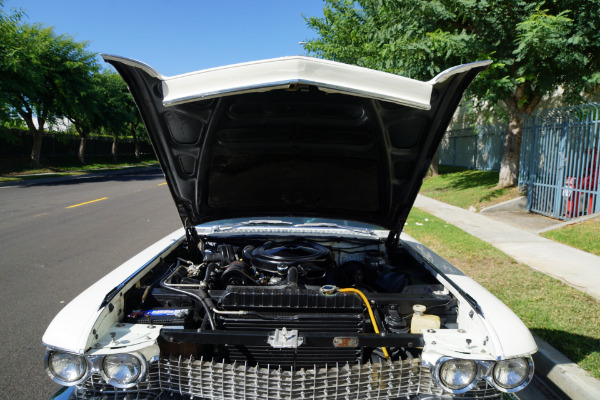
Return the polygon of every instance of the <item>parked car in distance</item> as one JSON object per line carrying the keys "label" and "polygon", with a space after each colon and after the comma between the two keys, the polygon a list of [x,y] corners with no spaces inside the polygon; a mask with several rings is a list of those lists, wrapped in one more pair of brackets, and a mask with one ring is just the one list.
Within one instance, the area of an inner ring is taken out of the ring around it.
{"label": "parked car in distance", "polygon": [[57,315],[42,338],[47,349],[45,364],[50,378],[64,386],[55,399],[500,399],[503,393],[520,391],[535,373],[531,356],[537,349],[531,334],[515,314],[484,288],[402,230],[433,155],[467,86],[490,62],[475,62],[450,69],[425,82],[334,62],[304,57],[291,57],[253,62],[166,77],[141,62],[104,54],[126,81],[142,116],[184,227],[124,263],[77,297]]}

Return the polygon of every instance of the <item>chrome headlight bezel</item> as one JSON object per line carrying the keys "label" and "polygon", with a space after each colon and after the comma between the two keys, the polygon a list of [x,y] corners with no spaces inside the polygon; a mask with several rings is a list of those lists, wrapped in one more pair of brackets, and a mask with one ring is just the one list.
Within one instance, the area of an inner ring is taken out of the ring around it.
{"label": "chrome headlight bezel", "polygon": [[[519,391],[526,387],[531,381],[533,377],[534,373],[534,365],[532,357],[517,357],[517,358],[501,360],[494,363],[486,377],[486,380],[498,390],[505,393],[511,393]],[[496,380],[495,375],[495,371],[500,363],[509,362],[516,359],[520,359],[525,361],[527,365],[528,369],[528,373],[518,385],[514,387],[507,387],[502,384]]]}
{"label": "chrome headlight bezel", "polygon": [[[93,368],[92,362],[88,357],[78,354],[57,350],[48,350],[45,355],[44,360],[44,364],[46,372],[53,381],[63,386],[74,386],[79,384],[87,379],[90,375]],[[62,379],[61,377],[57,375],[52,367],[51,362],[52,357],[57,354],[69,355],[80,358],[85,368],[83,373],[78,379],[71,381]]]}
{"label": "chrome headlight bezel", "polygon": [[[474,388],[481,377],[481,367],[480,363],[476,362],[475,360],[471,360],[452,357],[441,357],[437,362],[433,371],[433,378],[436,384],[440,387],[446,391],[451,393],[456,394],[464,393]],[[443,366],[448,362],[454,362],[452,361],[468,362],[472,362],[474,366],[475,372],[473,378],[469,384],[462,388],[454,389],[450,387],[443,381],[441,372]]]}
{"label": "chrome headlight bezel", "polygon": [[[146,373],[148,369],[147,362],[144,357],[140,354],[136,352],[128,352],[126,353],[118,353],[106,355],[102,358],[99,364],[99,371],[104,381],[116,388],[120,388],[124,389],[132,387],[139,383],[146,377]],[[135,358],[139,363],[139,374],[131,381],[126,383],[122,383],[111,377],[106,373],[104,366],[105,361],[107,357],[118,356],[122,356],[124,355],[129,356]]]}
{"label": "chrome headlight bezel", "polygon": [[[101,375],[105,382],[117,388],[129,388],[138,384],[146,378],[149,369],[148,362],[144,356],[138,352],[130,352],[109,354],[97,355],[85,355],[64,351],[58,349],[48,348],[44,358],[44,363],[47,374],[53,381],[63,386],[73,386],[78,385],[89,379],[91,375],[96,374]],[[126,384],[122,384],[110,378],[104,371],[103,367],[105,358],[112,355],[118,355],[125,354],[136,358],[140,364],[140,371],[136,379]],[[82,376],[73,381],[69,381],[62,379],[55,374],[51,366],[51,358],[55,354],[68,354],[76,357],[80,357],[85,364],[85,370]]]}
{"label": "chrome headlight bezel", "polygon": [[[474,388],[480,380],[485,379],[489,385],[502,392],[507,393],[511,393],[519,391],[525,388],[532,380],[534,373],[534,364],[531,356],[517,357],[497,361],[464,359],[456,357],[443,356],[437,360],[434,366],[428,363],[432,371],[432,376],[435,383],[445,391],[455,394],[464,393]],[[469,361],[476,364],[477,371],[474,379],[470,384],[463,388],[459,389],[453,389],[449,387],[445,383],[441,377],[441,369],[444,364],[451,360]],[[527,377],[516,386],[511,388],[504,386],[495,380],[494,375],[495,368],[499,363],[508,362],[516,359],[521,359],[526,361],[528,368],[528,372]]]}

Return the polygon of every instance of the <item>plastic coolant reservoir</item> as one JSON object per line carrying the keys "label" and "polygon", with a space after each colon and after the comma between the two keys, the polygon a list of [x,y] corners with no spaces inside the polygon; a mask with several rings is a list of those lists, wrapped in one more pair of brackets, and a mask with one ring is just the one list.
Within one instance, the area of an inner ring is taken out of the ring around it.
{"label": "plastic coolant reservoir", "polygon": [[410,333],[415,334],[421,333],[422,330],[433,329],[439,329],[441,324],[440,321],[440,317],[435,315],[425,314],[426,308],[424,305],[416,304],[413,307],[413,311],[414,313],[412,317]]}

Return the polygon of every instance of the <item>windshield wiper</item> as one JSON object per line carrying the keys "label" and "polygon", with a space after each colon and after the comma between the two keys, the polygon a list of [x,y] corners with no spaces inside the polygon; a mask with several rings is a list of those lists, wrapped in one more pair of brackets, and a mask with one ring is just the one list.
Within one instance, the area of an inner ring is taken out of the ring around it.
{"label": "windshield wiper", "polygon": [[294,225],[295,228],[300,227],[300,228],[305,227],[315,227],[334,228],[347,230],[353,232],[360,233],[366,235],[376,236],[372,229],[365,228],[360,228],[348,226],[345,226],[333,223],[324,223],[326,222],[318,223],[308,223],[298,224]]}
{"label": "windshield wiper", "polygon": [[246,221],[224,225],[217,226],[213,230],[213,232],[217,232],[230,230],[246,226],[251,226],[274,225],[292,225],[292,223],[287,221],[277,220],[249,220],[251,221]]}

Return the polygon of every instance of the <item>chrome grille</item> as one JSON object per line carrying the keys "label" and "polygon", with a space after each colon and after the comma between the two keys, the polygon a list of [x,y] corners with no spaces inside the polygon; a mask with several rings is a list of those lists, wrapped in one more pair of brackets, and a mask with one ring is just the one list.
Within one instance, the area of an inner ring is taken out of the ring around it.
{"label": "chrome grille", "polygon": [[[271,367],[250,366],[243,364],[198,360],[187,358],[165,358],[153,364],[147,379],[142,382],[136,387],[125,390],[116,390],[95,375],[80,387],[76,399],[162,399],[161,394],[179,394],[181,399],[232,400],[236,399],[255,400],[278,399],[300,400],[305,399],[330,400],[371,399],[386,400],[411,398],[418,394],[420,398],[485,399],[500,399],[500,393],[484,381],[479,382],[476,388],[464,394],[451,396],[440,389],[432,380],[430,370],[422,365],[419,359],[379,363],[347,364],[291,370]],[[92,397],[93,392],[100,397]]]}
{"label": "chrome grille", "polygon": [[420,366],[420,360],[403,361],[384,363],[347,364],[296,370],[284,370],[280,368],[252,366],[241,364],[187,359],[183,360],[170,359],[161,363],[159,372],[163,390],[181,391],[182,393],[208,399],[231,400],[243,398],[249,400],[278,399],[392,399],[418,393],[432,394],[435,388],[428,370]]}

